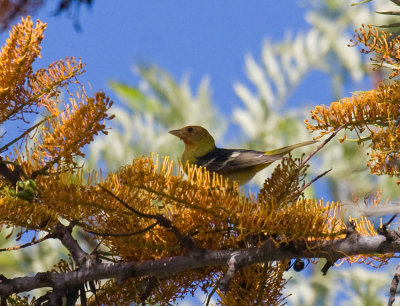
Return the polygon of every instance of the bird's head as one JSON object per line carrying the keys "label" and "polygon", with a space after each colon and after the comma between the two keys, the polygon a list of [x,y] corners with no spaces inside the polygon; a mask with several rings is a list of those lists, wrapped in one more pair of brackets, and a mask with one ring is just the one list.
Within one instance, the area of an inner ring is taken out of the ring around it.
{"label": "bird's head", "polygon": [[[190,150],[194,151],[199,154],[204,153],[204,155],[215,148],[215,143],[214,139],[206,129],[200,126],[187,126],[180,129],[176,130],[169,131],[169,133],[180,138],[185,144],[186,150]],[[202,155],[197,155],[200,156]]]}

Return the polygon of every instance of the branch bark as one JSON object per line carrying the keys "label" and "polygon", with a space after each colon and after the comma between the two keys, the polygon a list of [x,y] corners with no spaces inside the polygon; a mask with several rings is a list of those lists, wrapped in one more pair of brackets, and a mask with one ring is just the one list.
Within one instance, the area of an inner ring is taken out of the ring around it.
{"label": "branch bark", "polygon": [[145,261],[139,264],[135,262],[108,263],[94,262],[90,265],[82,265],[79,269],[66,273],[46,272],[38,273],[34,276],[21,277],[10,279],[0,277],[0,296],[8,296],[14,293],[24,292],[39,288],[48,287],[61,289],[79,285],[85,282],[103,279],[115,278],[119,281],[123,281],[129,278],[142,276],[166,278],[178,273],[206,267],[226,267],[234,255],[235,265],[244,266],[267,261],[286,260],[294,258],[324,258],[330,261],[352,255],[365,254],[380,254],[400,252],[400,239],[388,242],[386,236],[359,236],[357,240],[345,238],[332,241],[317,241],[297,243],[295,249],[289,246],[278,248],[269,240],[262,246],[257,248],[230,250],[204,250],[191,252],[186,256],[178,256],[154,260]]}
{"label": "branch bark", "polygon": [[388,306],[392,306],[395,300],[395,297],[398,286],[400,279],[400,264],[398,264],[395,271],[390,288],[390,295],[389,299]]}

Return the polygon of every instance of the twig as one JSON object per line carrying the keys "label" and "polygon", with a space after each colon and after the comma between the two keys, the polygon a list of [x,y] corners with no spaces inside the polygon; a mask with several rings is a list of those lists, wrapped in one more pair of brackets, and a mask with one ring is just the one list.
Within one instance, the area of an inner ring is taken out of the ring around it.
{"label": "twig", "polygon": [[390,224],[397,216],[397,214],[394,214],[387,222],[382,225],[382,227],[387,228],[388,224],[389,226]]}
{"label": "twig", "polygon": [[110,258],[104,255],[98,254],[97,255],[99,259],[100,259],[114,263],[117,263],[121,261],[119,260]]}
{"label": "twig", "polygon": [[[86,292],[84,284],[81,284],[79,287],[79,291],[80,295],[79,293],[80,301],[82,306],[87,306],[87,301]],[[75,305],[77,299],[74,302]],[[72,302],[71,305],[73,305]]]}
{"label": "twig", "polygon": [[104,237],[108,236],[111,237],[123,237],[136,235],[144,233],[150,230],[160,223],[158,223],[158,221],[153,224],[141,230],[135,231],[136,232],[120,233],[113,233],[103,232],[103,233],[83,228],[83,230],[91,234]]}
{"label": "twig", "polygon": [[41,168],[32,172],[31,177],[32,179],[36,179],[39,175],[45,175],[52,165],[56,164],[58,162],[62,159],[62,156],[59,156],[50,161],[45,165]]}
{"label": "twig", "polygon": [[48,292],[36,300],[34,306],[49,305],[57,305],[61,303],[62,303],[62,296],[59,291],[50,291]]}
{"label": "twig", "polygon": [[175,236],[183,247],[187,247],[189,250],[193,250],[198,249],[195,243],[193,238],[189,235],[183,235],[172,223],[169,219],[160,214],[149,214],[143,213],[137,210],[130,206],[117,196],[103,186],[99,185],[100,187],[110,195],[121,203],[125,207],[140,217],[151,219],[155,219],[159,225],[165,228],[170,229]]}
{"label": "twig", "polygon": [[101,185],[98,186],[119,202],[125,207],[140,217],[150,219],[156,219],[157,217],[157,215],[153,214],[149,214],[143,213],[137,210],[130,206],[121,199],[116,195],[110,191],[106,188]]}
{"label": "twig", "polygon": [[5,248],[0,249],[0,252],[9,251],[17,250],[31,246],[39,243],[50,238],[53,238],[51,234],[47,234],[47,235],[43,237],[38,240],[32,241],[28,243],[18,246],[11,247]]}
{"label": "twig", "polygon": [[299,195],[308,187],[316,181],[328,173],[332,170],[332,168],[328,170],[317,176],[308,183],[299,189],[295,192],[295,196]]}
{"label": "twig", "polygon": [[140,295],[140,300],[145,306],[145,302],[151,294],[151,293],[154,289],[157,286],[158,282],[157,278],[153,277],[149,277],[145,279],[146,285],[145,283],[145,287],[143,291]]}
{"label": "twig", "polygon": [[77,241],[71,235],[73,227],[75,226],[75,222],[71,222],[68,226],[64,226],[63,224],[59,223],[55,226],[53,231],[51,234],[53,238],[58,238],[61,242],[68,250],[71,254],[76,263],[80,266],[86,265],[89,259],[94,255],[90,255],[81,249]]}
{"label": "twig", "polygon": [[[299,171],[304,167],[305,167],[308,161],[318,152],[329,142],[334,138],[341,129],[345,127],[345,125],[341,125],[343,126],[338,127],[335,131],[318,146],[310,153],[308,154],[304,160],[302,160],[298,167],[298,171]],[[298,196],[308,187],[323,176],[330,172],[333,169],[329,169],[316,177],[307,184],[300,188],[294,193],[294,197]]]}
{"label": "twig", "polygon": [[103,242],[103,239],[101,239],[97,244],[95,248],[89,253],[91,254],[95,254],[95,253],[97,254],[99,248]]}
{"label": "twig", "polygon": [[[31,177],[34,180],[37,176],[46,174],[46,173],[52,166],[61,161],[63,157],[62,155],[58,154],[58,156],[53,159],[49,161],[40,169],[36,170],[32,172]],[[75,141],[66,146],[63,147],[64,151],[67,152],[73,149],[77,144],[80,148],[80,139],[79,139]],[[86,129],[84,132],[90,133],[90,127],[93,126],[93,122]]]}
{"label": "twig", "polygon": [[211,301],[211,299],[215,292],[217,291],[218,287],[219,286],[215,286],[207,297],[207,299],[205,303],[206,306],[209,306]]}
{"label": "twig", "polygon": [[343,126],[338,127],[335,131],[318,146],[305,158],[299,166],[299,169],[303,167],[314,155],[318,152],[330,141],[336,136],[339,131],[345,127],[345,125],[341,125]]}
{"label": "twig", "polygon": [[38,127],[43,123],[49,119],[56,116],[52,115],[51,115],[46,117],[45,118],[30,128],[28,129],[18,137],[13,140],[0,148],[0,153],[2,153],[7,150],[10,146],[18,141],[23,138],[32,131]]}
{"label": "twig", "polygon": [[400,263],[399,263],[396,268],[395,274],[394,274],[390,288],[390,297],[388,302],[388,306],[392,306],[395,300],[395,296],[398,286],[400,279]]}
{"label": "twig", "polygon": [[326,275],[329,269],[334,265],[334,261],[333,260],[329,260],[327,259],[326,263],[324,265],[321,270],[321,272],[324,274],[322,275]]}
{"label": "twig", "polygon": [[[1,175],[8,181],[13,185],[15,185],[20,178],[23,172],[21,167],[13,162],[5,161],[0,155],[0,175]],[[14,166],[14,170],[12,170],[6,165],[11,164]]]}
{"label": "twig", "polygon": [[228,287],[230,282],[234,276],[235,275],[237,263],[236,258],[236,256],[239,254],[233,253],[231,257],[228,262],[228,269],[225,275],[220,280],[218,283],[218,288],[222,290],[222,291],[226,291]]}
{"label": "twig", "polygon": [[[360,235],[356,230],[356,225],[354,221],[350,221],[348,225],[346,230],[343,231],[346,235],[345,239],[343,240],[347,241],[352,244],[356,244],[359,239]],[[338,253],[335,255],[330,254],[328,258],[327,257],[327,261],[321,270],[324,276],[333,265],[334,265],[335,261],[342,257],[344,257],[345,254],[338,255],[340,254]]]}
{"label": "twig", "polygon": [[382,226],[377,230],[378,234],[385,236],[388,241],[391,242],[397,240],[400,236],[400,234],[397,232],[389,231],[387,227],[388,227],[393,220],[397,217],[397,214],[394,214],[386,223],[382,224]]}
{"label": "twig", "polygon": [[[132,187],[137,188],[156,195],[161,198],[164,197],[168,198],[182,205],[187,208],[198,210],[205,213],[210,214],[214,216],[218,216],[218,214],[214,212],[209,209],[190,203],[179,198],[173,195],[168,194],[164,192],[158,191],[158,190],[143,186],[136,185],[132,185]],[[216,205],[212,207],[215,209],[219,209],[225,212],[227,212],[226,208],[219,206]]]}

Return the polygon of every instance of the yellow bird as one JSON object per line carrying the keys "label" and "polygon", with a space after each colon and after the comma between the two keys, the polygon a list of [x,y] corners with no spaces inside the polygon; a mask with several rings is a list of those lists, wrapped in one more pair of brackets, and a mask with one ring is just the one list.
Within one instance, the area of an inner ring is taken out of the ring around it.
{"label": "yellow bird", "polygon": [[284,155],[296,148],[312,144],[317,141],[308,141],[270,151],[258,151],[242,149],[227,149],[217,148],[214,139],[206,129],[200,126],[187,126],[177,130],[168,131],[169,133],[180,138],[185,143],[185,150],[182,156],[182,162],[185,166],[186,163],[193,164],[204,167],[209,171],[218,173],[231,180],[236,181],[239,185],[243,185],[253,178],[256,173],[270,165],[274,161],[282,159]]}

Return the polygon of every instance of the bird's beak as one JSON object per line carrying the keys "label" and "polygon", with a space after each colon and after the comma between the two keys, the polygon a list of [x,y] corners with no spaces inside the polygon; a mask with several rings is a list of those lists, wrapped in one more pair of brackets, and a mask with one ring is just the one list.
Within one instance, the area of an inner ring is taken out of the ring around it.
{"label": "bird's beak", "polygon": [[169,133],[175,136],[180,138],[181,140],[182,138],[182,132],[179,128],[179,130],[173,130],[169,131]]}

